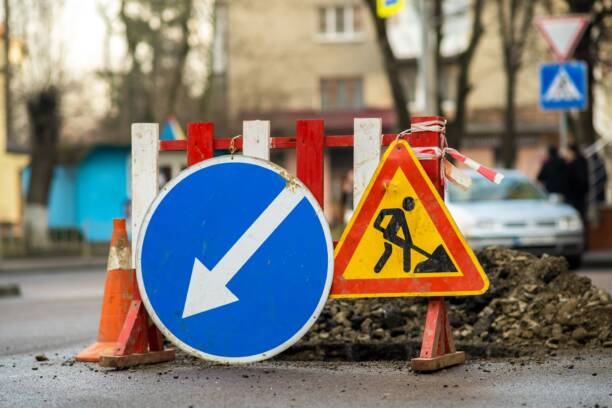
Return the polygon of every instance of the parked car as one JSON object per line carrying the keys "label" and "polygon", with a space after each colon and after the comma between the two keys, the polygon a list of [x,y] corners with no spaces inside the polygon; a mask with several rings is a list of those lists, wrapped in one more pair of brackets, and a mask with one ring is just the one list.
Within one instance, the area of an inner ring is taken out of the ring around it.
{"label": "parked car", "polygon": [[505,177],[499,185],[493,184],[475,173],[469,173],[473,184],[471,188],[464,190],[449,183],[446,199],[447,205],[458,226],[473,249],[495,245],[524,250],[538,255],[547,254],[566,257],[571,267],[576,268],[580,266],[584,245],[583,224],[577,211],[572,207],[561,202],[558,196],[554,195],[549,196],[526,176],[515,170],[501,170]]}

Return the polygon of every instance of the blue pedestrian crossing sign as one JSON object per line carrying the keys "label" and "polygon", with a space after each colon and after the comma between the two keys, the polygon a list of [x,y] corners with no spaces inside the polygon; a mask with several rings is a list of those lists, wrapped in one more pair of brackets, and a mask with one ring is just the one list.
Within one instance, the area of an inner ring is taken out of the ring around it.
{"label": "blue pedestrian crossing sign", "polygon": [[587,92],[587,64],[581,61],[573,61],[569,62],[544,64],[540,65],[540,105],[543,110],[555,110],[586,109],[588,101]]}
{"label": "blue pedestrian crossing sign", "polygon": [[181,349],[199,357],[227,363],[256,361],[269,358],[283,351],[302,337],[318,317],[329,295],[333,274],[333,248],[330,231],[320,206],[307,188],[285,170],[267,161],[241,156],[223,156],[191,166],[165,186],[150,206],[138,235],[136,258],[138,284],[143,301],[152,319],[164,334]]}

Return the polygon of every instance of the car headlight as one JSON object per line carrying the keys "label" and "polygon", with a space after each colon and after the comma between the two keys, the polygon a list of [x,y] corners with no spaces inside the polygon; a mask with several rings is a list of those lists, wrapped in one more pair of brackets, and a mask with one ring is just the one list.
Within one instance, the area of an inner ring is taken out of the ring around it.
{"label": "car headlight", "polygon": [[577,230],[581,230],[582,224],[580,218],[575,215],[571,215],[573,216],[568,216],[558,219],[557,224],[557,228],[564,231]]}

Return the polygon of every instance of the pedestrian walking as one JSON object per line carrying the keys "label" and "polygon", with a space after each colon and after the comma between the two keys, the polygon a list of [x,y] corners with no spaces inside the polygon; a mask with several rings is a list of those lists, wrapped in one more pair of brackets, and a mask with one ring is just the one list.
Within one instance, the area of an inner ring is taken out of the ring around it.
{"label": "pedestrian walking", "polygon": [[561,194],[564,198],[567,194],[568,186],[568,165],[564,159],[559,154],[557,147],[551,144],[548,148],[548,155],[541,168],[537,177],[538,180],[544,187],[549,194]]}
{"label": "pedestrian walking", "polygon": [[589,183],[588,164],[586,158],[581,154],[579,147],[575,144],[571,144],[566,154],[566,158],[568,169],[568,173],[567,177],[568,183],[568,190],[566,196],[566,202],[574,207],[580,214],[583,222],[586,222],[587,202],[587,198],[589,190]]}

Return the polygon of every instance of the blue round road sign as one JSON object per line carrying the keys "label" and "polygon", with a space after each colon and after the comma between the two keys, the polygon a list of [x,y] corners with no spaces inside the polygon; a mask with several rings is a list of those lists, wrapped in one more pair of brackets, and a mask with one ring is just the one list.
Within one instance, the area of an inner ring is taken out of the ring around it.
{"label": "blue round road sign", "polygon": [[183,350],[200,357],[223,362],[251,362],[269,358],[283,351],[302,337],[319,315],[329,294],[333,272],[333,250],[330,231],[320,207],[307,188],[283,169],[267,161],[241,156],[226,156],[205,161],[187,169],[164,187],[149,208],[139,233],[136,258],[138,283],[143,301],[152,319],[167,337]]}

